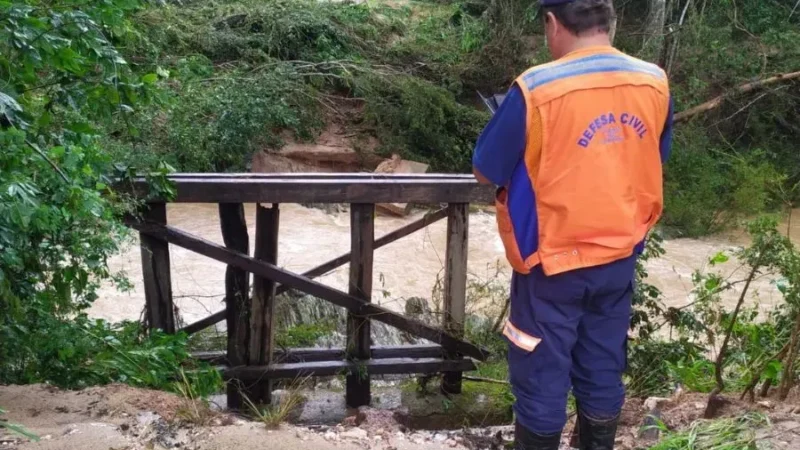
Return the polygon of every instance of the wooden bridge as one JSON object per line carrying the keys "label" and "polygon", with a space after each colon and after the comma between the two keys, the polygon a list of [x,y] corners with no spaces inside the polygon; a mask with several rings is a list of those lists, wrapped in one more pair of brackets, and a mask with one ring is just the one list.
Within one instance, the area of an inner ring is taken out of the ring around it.
{"label": "wooden bridge", "polygon": [[[224,247],[168,225],[166,203],[152,200],[139,217],[128,219],[128,225],[140,232],[147,321],[150,327],[176,332],[171,285],[169,243],[227,264],[225,280],[225,310],[182,328],[191,334],[225,320],[227,324],[227,351],[223,354],[207,354],[202,356],[228,365],[223,374],[228,383],[228,403],[230,408],[241,408],[243,393],[256,403],[271,402],[271,380],[304,376],[327,376],[346,373],[346,403],[350,408],[370,404],[370,374],[421,374],[444,373],[442,388],[449,393],[461,393],[462,372],[475,369],[473,359],[486,360],[487,351],[463,340],[465,313],[469,203],[491,203],[494,192],[465,175],[293,174],[177,174],[170,177],[177,189],[176,202],[218,204]],[[447,217],[447,242],[444,285],[444,314],[441,327],[433,327],[372,303],[373,251]],[[351,227],[351,251],[298,275],[277,266],[280,203],[350,203]],[[274,312],[276,297],[292,288],[347,309],[347,348],[329,349],[291,349],[276,353],[274,346]],[[380,237],[373,236],[376,203],[403,203],[440,206],[420,219]],[[426,340],[432,344],[385,347],[370,346],[370,324],[374,319]],[[346,293],[313,280],[346,263],[350,264],[349,289]],[[249,255],[249,238],[243,203],[256,203],[255,245],[254,256]],[[136,179],[130,189],[140,196],[149,190],[145,179]],[[254,276],[252,295],[249,280],[250,273]]]}

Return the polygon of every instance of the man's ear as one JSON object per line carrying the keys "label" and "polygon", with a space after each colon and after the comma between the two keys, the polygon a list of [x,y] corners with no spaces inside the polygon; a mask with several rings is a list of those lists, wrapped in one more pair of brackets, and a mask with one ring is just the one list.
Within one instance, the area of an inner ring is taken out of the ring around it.
{"label": "man's ear", "polygon": [[553,12],[547,12],[545,16],[545,22],[546,26],[548,26],[553,27],[552,32],[554,35],[558,33],[560,26],[560,24],[556,18],[556,17]]}

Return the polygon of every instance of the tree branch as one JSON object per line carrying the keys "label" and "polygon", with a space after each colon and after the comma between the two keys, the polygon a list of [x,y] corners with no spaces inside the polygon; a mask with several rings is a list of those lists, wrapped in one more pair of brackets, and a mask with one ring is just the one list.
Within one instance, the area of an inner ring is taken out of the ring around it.
{"label": "tree branch", "polygon": [[720,106],[724,100],[730,97],[746,93],[774,84],[800,78],[800,71],[782,74],[765,79],[748,83],[739,86],[730,91],[699,105],[679,113],[674,116],[674,122],[677,123],[685,121],[704,112],[714,109]]}
{"label": "tree branch", "polygon": [[30,142],[26,141],[26,144],[44,159],[61,177],[67,184],[71,183],[70,179],[66,176],[62,170],[36,145]]}

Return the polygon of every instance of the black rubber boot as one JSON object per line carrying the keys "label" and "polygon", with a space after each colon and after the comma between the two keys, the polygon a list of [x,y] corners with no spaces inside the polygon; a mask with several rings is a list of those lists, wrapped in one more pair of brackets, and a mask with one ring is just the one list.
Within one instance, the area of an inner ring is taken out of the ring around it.
{"label": "black rubber boot", "polygon": [[603,420],[596,420],[588,417],[579,412],[578,417],[578,429],[580,450],[613,450],[615,442],[616,433],[619,419],[619,415],[611,419]]}
{"label": "black rubber boot", "polygon": [[515,422],[515,443],[514,450],[558,450],[560,445],[561,433],[550,435],[539,435],[527,429],[518,422]]}

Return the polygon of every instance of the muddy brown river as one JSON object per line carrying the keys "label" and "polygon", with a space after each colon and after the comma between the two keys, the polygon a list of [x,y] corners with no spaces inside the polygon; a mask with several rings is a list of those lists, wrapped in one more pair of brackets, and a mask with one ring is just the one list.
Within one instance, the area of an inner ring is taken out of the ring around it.
{"label": "muddy brown river", "polygon": [[[374,259],[373,301],[400,311],[408,297],[430,298],[438,276],[442,273],[444,262],[446,221],[441,221],[377,250]],[[282,205],[279,241],[279,265],[289,270],[301,272],[349,251],[349,212],[329,213],[321,210],[294,205]],[[746,239],[738,233],[703,239],[674,239],[665,241],[666,256],[648,262],[649,281],[662,290],[666,305],[679,306],[691,301],[692,277],[693,270],[706,268],[708,258],[720,251],[746,244]],[[225,265],[175,246],[170,246],[173,294],[183,322],[190,323],[223,308],[224,278]],[[125,271],[133,285],[133,291],[123,293],[110,286],[104,286],[89,312],[91,316],[113,321],[139,319],[144,305],[140,249],[135,242],[110,261],[112,269]],[[494,214],[487,212],[475,212],[470,215],[469,232],[469,276],[477,280],[499,277],[499,281],[504,282],[510,277],[510,268],[505,261],[501,242],[496,232]],[[200,204],[171,204],[168,208],[168,220],[171,225],[222,244],[216,205]],[[759,307],[766,310],[782,299],[768,276],[755,282]],[[376,237],[416,220],[425,213],[419,211],[404,218],[378,216],[376,220]],[[317,279],[331,286],[346,290],[349,268],[345,265]],[[743,278],[745,270],[734,260],[715,268],[734,279]],[[250,236],[251,254],[254,241],[254,205],[245,205]],[[732,291],[725,294],[724,302],[734,303],[738,294]],[[800,224],[792,226],[792,236],[796,243],[800,237]]]}

